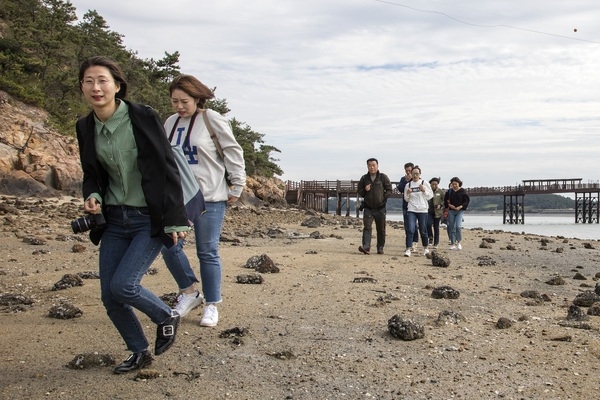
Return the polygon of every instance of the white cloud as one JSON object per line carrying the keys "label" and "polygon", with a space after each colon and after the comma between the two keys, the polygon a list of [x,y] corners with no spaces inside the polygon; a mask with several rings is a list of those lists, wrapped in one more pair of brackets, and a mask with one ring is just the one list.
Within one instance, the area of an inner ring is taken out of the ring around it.
{"label": "white cloud", "polygon": [[421,164],[425,176],[460,176],[467,186],[498,186],[516,184],[522,179],[582,177],[584,181],[600,179],[599,93],[600,81],[600,10],[592,0],[553,2],[537,0],[458,1],[410,0],[387,3],[373,0],[244,1],[226,0],[215,2],[133,0],[119,3],[72,0],[80,16],[88,9],[96,9],[114,31],[123,34],[126,47],[138,51],[140,58],[162,58],[165,52],[180,51],[182,72],[194,74],[209,86],[217,86],[217,97],[226,98],[234,116],[265,136],[265,141],[283,151],[276,155],[284,172],[283,179],[358,179],[366,170],[365,159],[377,156],[382,170],[398,180],[406,160]]}

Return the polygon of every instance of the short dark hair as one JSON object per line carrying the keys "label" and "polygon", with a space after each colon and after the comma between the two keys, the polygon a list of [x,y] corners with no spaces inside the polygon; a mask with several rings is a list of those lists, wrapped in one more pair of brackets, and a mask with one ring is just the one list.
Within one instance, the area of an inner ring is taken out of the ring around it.
{"label": "short dark hair", "polygon": [[80,65],[79,74],[80,92],[82,88],[82,82],[85,72],[90,68],[94,66],[99,66],[107,68],[115,82],[119,84],[120,88],[119,92],[116,93],[115,97],[121,99],[126,98],[127,92],[127,83],[125,80],[123,72],[116,62],[107,57],[101,56],[95,56],[86,60]]}
{"label": "short dark hair", "polygon": [[408,167],[414,168],[414,164],[411,162],[407,162],[409,163],[404,164],[404,169],[406,169]]}
{"label": "short dark hair", "polygon": [[367,161],[367,165],[368,163],[373,161],[377,163],[378,166],[378,160],[375,158],[369,158]]}
{"label": "short dark hair", "polygon": [[459,187],[462,187],[463,182],[457,177],[453,177],[452,179],[451,177],[450,183],[455,182],[457,182],[459,185]]}
{"label": "short dark hair", "polygon": [[434,177],[430,179],[429,182],[430,184],[435,181],[435,182],[439,184],[440,180],[440,178],[436,177]]}

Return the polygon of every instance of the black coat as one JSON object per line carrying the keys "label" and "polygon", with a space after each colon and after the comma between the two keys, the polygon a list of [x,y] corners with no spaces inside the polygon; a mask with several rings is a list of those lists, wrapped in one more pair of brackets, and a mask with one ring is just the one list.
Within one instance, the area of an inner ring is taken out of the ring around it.
{"label": "black coat", "polygon": [[444,199],[445,207],[448,208],[449,204],[451,204],[456,207],[461,206],[463,211],[467,210],[470,200],[470,198],[466,192],[464,188],[460,187],[458,191],[455,191],[451,188],[446,191]]}
{"label": "black coat", "polygon": [[[173,245],[172,237],[164,233],[164,226],[187,226],[189,222],[186,214],[178,168],[159,117],[151,107],[128,102],[129,114],[138,151],[137,164],[142,176],[141,185],[150,214],[151,222],[151,237],[159,236],[167,248]],[[104,198],[109,180],[108,174],[96,157],[95,144],[95,122],[93,112],[84,117],[80,118],[76,125],[77,138],[80,151],[80,157],[83,173],[83,180],[82,189],[84,200],[94,193],[98,193]],[[102,234],[102,230],[91,230],[90,239],[96,246],[100,241]]]}
{"label": "black coat", "polygon": [[[381,173],[378,171],[373,182],[369,173],[362,176],[360,180],[357,188],[359,196],[363,197],[366,208],[377,210],[386,206],[387,199],[392,195],[392,186],[389,177],[385,174]],[[366,191],[365,186],[369,184],[372,185],[370,191]]]}

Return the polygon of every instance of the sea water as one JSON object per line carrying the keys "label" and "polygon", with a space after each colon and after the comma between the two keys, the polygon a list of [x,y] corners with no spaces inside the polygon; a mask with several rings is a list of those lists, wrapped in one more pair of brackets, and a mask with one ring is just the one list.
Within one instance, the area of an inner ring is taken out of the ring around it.
{"label": "sea water", "polygon": [[[467,210],[464,214],[463,228],[481,228],[485,230],[499,230],[507,232],[511,232],[535,234],[547,236],[561,236],[567,238],[589,239],[600,240],[600,224],[596,223],[575,223],[575,214],[529,214],[525,213],[524,218],[524,224],[503,224],[503,218],[502,214],[491,214],[469,213]],[[387,212],[387,221],[402,221],[403,217],[401,212]]]}

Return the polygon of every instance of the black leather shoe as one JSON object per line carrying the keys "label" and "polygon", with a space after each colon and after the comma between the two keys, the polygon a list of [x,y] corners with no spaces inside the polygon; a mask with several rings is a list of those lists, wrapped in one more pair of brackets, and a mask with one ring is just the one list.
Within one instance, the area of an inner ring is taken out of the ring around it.
{"label": "black leather shoe", "polygon": [[124,361],[113,369],[114,374],[120,374],[143,368],[151,364],[153,360],[152,356],[149,351],[145,351],[140,353],[133,353]]}
{"label": "black leather shoe", "polygon": [[155,355],[159,355],[163,353],[169,349],[175,341],[177,330],[180,320],[180,316],[177,312],[173,312],[173,316],[163,323],[157,326],[157,336],[155,344]]}

